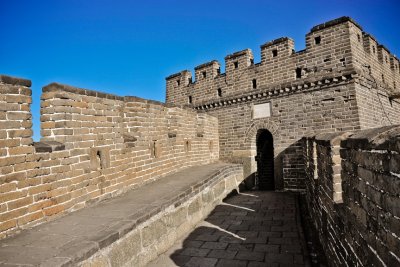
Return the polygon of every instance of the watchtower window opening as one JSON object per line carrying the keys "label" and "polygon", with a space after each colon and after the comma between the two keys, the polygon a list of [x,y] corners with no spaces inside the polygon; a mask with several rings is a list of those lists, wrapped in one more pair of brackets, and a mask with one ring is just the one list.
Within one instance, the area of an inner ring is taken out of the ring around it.
{"label": "watchtower window opening", "polygon": [[96,160],[97,164],[100,168],[101,169],[102,169],[102,165],[104,165],[100,163],[102,163],[101,158],[101,153],[99,149],[96,154]]}
{"label": "watchtower window opening", "polygon": [[373,54],[377,53],[376,52],[375,46],[372,46]]}
{"label": "watchtower window opening", "polygon": [[180,86],[180,80],[177,80],[177,85]]}
{"label": "watchtower window opening", "polygon": [[302,69],[300,68],[296,68],[296,78],[298,79],[302,77]]}
{"label": "watchtower window opening", "polygon": [[386,63],[388,63],[388,57],[386,55],[385,58]]}
{"label": "watchtower window opening", "polygon": [[321,38],[322,37],[318,36],[314,38],[315,44],[318,45],[321,43]]}
{"label": "watchtower window opening", "polygon": [[238,61],[235,61],[234,64],[234,68],[237,69],[238,67]]}
{"label": "watchtower window opening", "polygon": [[220,97],[222,97],[222,90],[223,89],[219,88],[217,90],[217,95]]}
{"label": "watchtower window opening", "polygon": [[385,78],[383,74],[382,73],[381,79],[382,77],[382,82],[385,83]]}
{"label": "watchtower window opening", "polygon": [[253,65],[254,65],[254,59],[250,59],[250,64]]}
{"label": "watchtower window opening", "polygon": [[206,71],[203,71],[202,74],[203,78],[206,78],[206,73],[207,75]]}
{"label": "watchtower window opening", "polygon": [[217,70],[217,74],[220,74],[221,73],[221,69],[220,66]]}
{"label": "watchtower window opening", "polygon": [[277,57],[278,53],[278,51],[279,50],[276,49],[272,50],[272,55],[273,57]]}
{"label": "watchtower window opening", "polygon": [[256,79],[253,79],[252,81],[252,85],[253,89],[256,89],[257,87],[257,83]]}
{"label": "watchtower window opening", "polygon": [[188,96],[188,103],[191,104],[192,104],[192,96]]}
{"label": "watchtower window opening", "polygon": [[190,152],[191,150],[191,142],[189,140],[185,140],[184,145],[184,149],[186,153]]}
{"label": "watchtower window opening", "polygon": [[361,38],[360,34],[357,34],[358,41],[361,42]]}
{"label": "watchtower window opening", "polygon": [[192,78],[190,78],[192,77],[188,78],[188,83],[191,84],[192,82]]}
{"label": "watchtower window opening", "polygon": [[151,148],[151,157],[154,158],[156,157],[156,140],[153,140]]}

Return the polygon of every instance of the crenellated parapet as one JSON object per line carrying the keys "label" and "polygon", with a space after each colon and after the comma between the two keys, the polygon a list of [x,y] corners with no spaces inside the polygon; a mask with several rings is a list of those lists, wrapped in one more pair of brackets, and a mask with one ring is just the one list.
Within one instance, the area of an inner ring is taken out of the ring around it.
{"label": "crenellated parapet", "polygon": [[[248,49],[233,53],[225,57],[225,73],[219,73],[220,65],[216,60],[195,67],[195,79],[191,80],[191,72],[186,70],[180,73],[167,77],[167,102],[182,105],[197,106],[201,103],[216,101],[262,88],[269,88],[276,85],[314,77],[334,77],[351,69],[364,76],[371,78],[390,95],[395,95],[399,92],[400,76],[399,60],[386,48],[377,42],[374,37],[364,32],[362,28],[352,19],[348,17],[342,17],[313,27],[306,35],[306,49],[296,52],[294,42],[291,38],[285,37],[279,38],[261,45],[261,59],[260,63],[255,63],[252,51]],[[181,82],[182,79],[186,79],[191,82]]]}

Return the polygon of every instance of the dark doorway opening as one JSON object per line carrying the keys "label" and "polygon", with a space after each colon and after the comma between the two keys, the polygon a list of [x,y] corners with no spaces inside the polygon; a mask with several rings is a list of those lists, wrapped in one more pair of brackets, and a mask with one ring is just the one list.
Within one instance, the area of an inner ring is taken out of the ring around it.
{"label": "dark doorway opening", "polygon": [[274,157],[273,136],[267,129],[262,129],[257,132],[256,144],[257,146],[257,154],[256,158],[257,164],[257,185],[260,190],[275,190],[274,175]]}

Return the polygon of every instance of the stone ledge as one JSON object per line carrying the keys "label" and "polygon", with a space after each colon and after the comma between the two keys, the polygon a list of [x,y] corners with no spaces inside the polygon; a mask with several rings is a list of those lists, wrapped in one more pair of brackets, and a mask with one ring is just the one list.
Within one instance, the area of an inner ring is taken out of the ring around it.
{"label": "stone ledge", "polygon": [[400,153],[400,125],[392,125],[378,128],[374,128],[360,131],[344,140],[340,143],[343,148],[361,149],[364,150],[388,150],[395,151]]}
{"label": "stone ledge", "polygon": [[121,196],[101,202],[96,205],[70,214],[55,221],[43,224],[29,230],[25,230],[13,237],[0,241],[0,264],[31,266],[95,266],[100,261],[106,266],[142,266],[167,249],[179,237],[192,229],[196,223],[206,216],[229,192],[236,188],[243,179],[242,166],[218,162],[206,165],[188,168],[131,191]]}
{"label": "stone ledge", "polygon": [[35,151],[38,153],[43,153],[48,152],[50,153],[56,151],[60,151],[65,150],[65,145],[59,142],[55,141],[41,141],[39,142],[34,142]]}
{"label": "stone ledge", "polygon": [[232,105],[243,102],[253,101],[253,99],[260,99],[276,97],[289,94],[323,88],[337,84],[344,84],[354,80],[356,78],[360,77],[360,75],[355,69],[348,69],[340,73],[336,73],[324,76],[313,76],[303,79],[281,84],[270,85],[248,92],[244,92],[223,98],[222,98],[217,101],[204,101],[194,105],[194,110],[205,110],[222,106]]}
{"label": "stone ledge", "polygon": [[62,91],[83,95],[96,97],[109,99],[114,100],[118,100],[123,101],[123,97],[111,94],[105,93],[100,92],[92,90],[84,89],[68,85],[56,83],[50,83],[42,88],[43,93],[47,92]]}
{"label": "stone ledge", "polygon": [[168,80],[181,76],[183,73],[190,73],[190,71],[188,70],[183,70],[183,71],[172,74],[166,77],[165,79]]}
{"label": "stone ledge", "polygon": [[31,87],[31,80],[21,78],[13,77],[5,75],[0,75],[0,83],[2,83],[14,85],[18,85],[27,87]]}
{"label": "stone ledge", "polygon": [[195,68],[193,69],[198,70],[211,66],[215,64],[219,64],[218,61],[214,60],[212,60],[212,61],[204,63],[195,67]]}
{"label": "stone ledge", "polygon": [[317,25],[312,28],[310,32],[314,32],[327,28],[332,27],[339,24],[347,22],[351,22],[352,23],[362,30],[362,27],[356,22],[351,18],[347,16],[345,16],[338,18],[318,25]]}
{"label": "stone ledge", "polygon": [[252,53],[251,52],[251,50],[249,49],[245,49],[237,52],[235,52],[226,56],[225,59],[225,60],[232,59],[248,54]]}
{"label": "stone ledge", "polygon": [[290,40],[294,41],[291,38],[287,37],[280,37],[282,38],[275,39],[268,42],[260,46],[262,50],[263,49],[280,43],[285,42],[289,40]]}

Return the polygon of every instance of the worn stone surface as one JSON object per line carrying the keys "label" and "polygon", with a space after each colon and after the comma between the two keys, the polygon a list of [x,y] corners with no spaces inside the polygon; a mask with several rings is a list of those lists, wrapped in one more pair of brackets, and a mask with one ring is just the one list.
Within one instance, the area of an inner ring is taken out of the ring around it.
{"label": "worn stone surface", "polygon": [[309,258],[305,244],[301,222],[295,210],[298,208],[296,195],[289,193],[266,192],[256,191],[248,191],[224,200],[224,202],[216,207],[206,219],[200,223],[184,238],[178,241],[165,253],[161,255],[154,261],[148,264],[147,267],[193,266],[296,266],[310,266]]}

